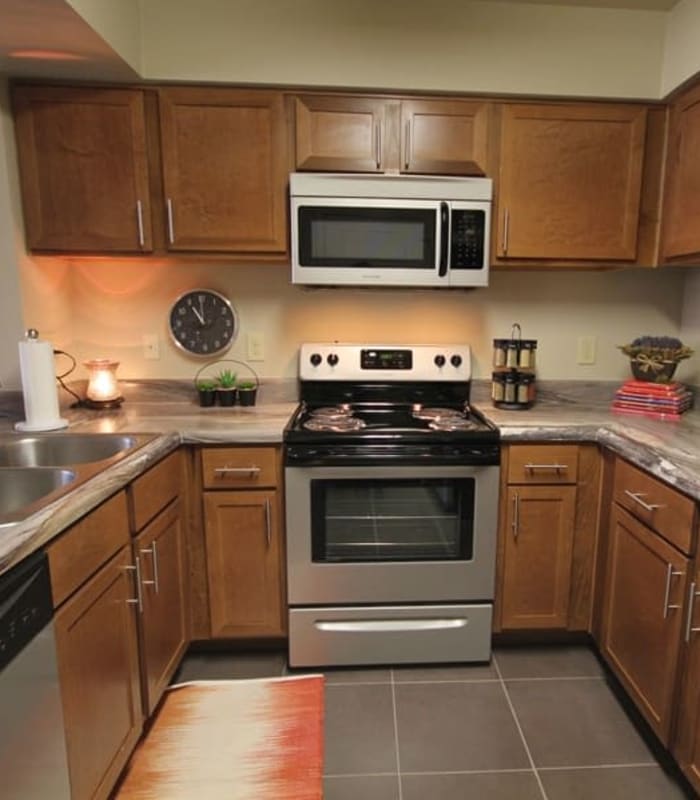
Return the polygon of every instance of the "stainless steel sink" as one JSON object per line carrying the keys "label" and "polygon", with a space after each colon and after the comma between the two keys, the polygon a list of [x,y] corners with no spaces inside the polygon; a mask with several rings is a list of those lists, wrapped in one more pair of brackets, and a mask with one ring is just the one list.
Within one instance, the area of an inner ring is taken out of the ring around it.
{"label": "stainless steel sink", "polygon": [[0,437],[0,467],[62,467],[102,461],[129,450],[137,445],[137,439],[133,436],[123,434],[95,433],[59,433],[55,434],[25,435]]}
{"label": "stainless steel sink", "polygon": [[55,492],[68,486],[76,479],[76,473],[72,470],[55,467],[0,467],[0,521],[5,521],[24,514],[16,514],[20,511],[33,510],[36,503],[44,500],[48,501]]}

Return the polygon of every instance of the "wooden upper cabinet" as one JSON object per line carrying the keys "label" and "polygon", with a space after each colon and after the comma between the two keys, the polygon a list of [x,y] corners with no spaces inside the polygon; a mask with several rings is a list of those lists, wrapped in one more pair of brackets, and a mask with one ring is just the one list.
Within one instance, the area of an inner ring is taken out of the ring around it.
{"label": "wooden upper cabinet", "polygon": [[342,95],[303,95],[296,97],[296,168],[300,170],[375,172],[396,172],[432,174],[483,175],[486,170],[486,162],[489,104],[477,101],[385,98]]}
{"label": "wooden upper cabinet", "polygon": [[502,107],[500,159],[495,251],[497,259],[541,259],[571,261],[632,261],[636,260],[647,112],[646,108],[634,105],[578,103],[574,104],[507,104]]}
{"label": "wooden upper cabinet", "polygon": [[287,249],[287,186],[288,170],[286,121],[282,94],[274,91],[192,87],[159,89],[163,178],[166,204],[167,246],[170,251],[284,253]]}
{"label": "wooden upper cabinet", "polygon": [[87,252],[146,252],[152,249],[151,219],[143,99],[142,91],[125,89],[40,87],[18,86],[13,92],[17,145],[27,243],[29,250]]}
{"label": "wooden upper cabinet", "polygon": [[666,169],[666,179],[662,244],[662,255],[664,259],[695,256],[694,263],[698,263],[697,257],[700,252],[700,227],[697,222],[700,215],[700,160],[697,155],[700,150],[700,86],[696,86],[678,97],[671,107]]}

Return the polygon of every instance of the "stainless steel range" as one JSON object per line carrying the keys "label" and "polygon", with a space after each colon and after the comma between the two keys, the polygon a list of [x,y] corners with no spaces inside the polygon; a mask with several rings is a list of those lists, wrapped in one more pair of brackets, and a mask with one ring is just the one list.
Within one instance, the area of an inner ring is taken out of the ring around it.
{"label": "stainless steel range", "polygon": [[494,578],[499,478],[499,432],[469,407],[471,359],[468,345],[400,346],[313,343],[301,345],[300,358],[301,403],[285,431],[285,459],[290,665],[297,666],[476,661],[489,661]]}

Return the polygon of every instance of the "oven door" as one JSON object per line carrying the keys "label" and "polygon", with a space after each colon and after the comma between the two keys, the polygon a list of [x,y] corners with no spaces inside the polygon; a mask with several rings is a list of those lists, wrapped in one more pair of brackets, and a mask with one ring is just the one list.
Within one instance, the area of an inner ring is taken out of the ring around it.
{"label": "oven door", "polygon": [[286,468],[288,581],[289,605],[364,603],[486,601],[493,599],[499,476],[499,466],[374,467],[370,466],[320,467],[290,467]]}

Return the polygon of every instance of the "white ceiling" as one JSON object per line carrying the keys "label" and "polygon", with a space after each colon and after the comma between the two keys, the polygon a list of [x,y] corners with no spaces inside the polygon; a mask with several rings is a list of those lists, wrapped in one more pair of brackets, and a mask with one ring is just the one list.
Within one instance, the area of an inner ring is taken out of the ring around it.
{"label": "white ceiling", "polygon": [[[135,80],[139,76],[87,23],[65,0],[0,0],[0,73],[12,76],[43,77],[67,79]],[[545,5],[583,6],[591,7],[663,11],[669,11],[680,0],[489,0],[497,2],[515,2]],[[20,56],[15,54],[19,51],[35,51],[30,55]]]}

